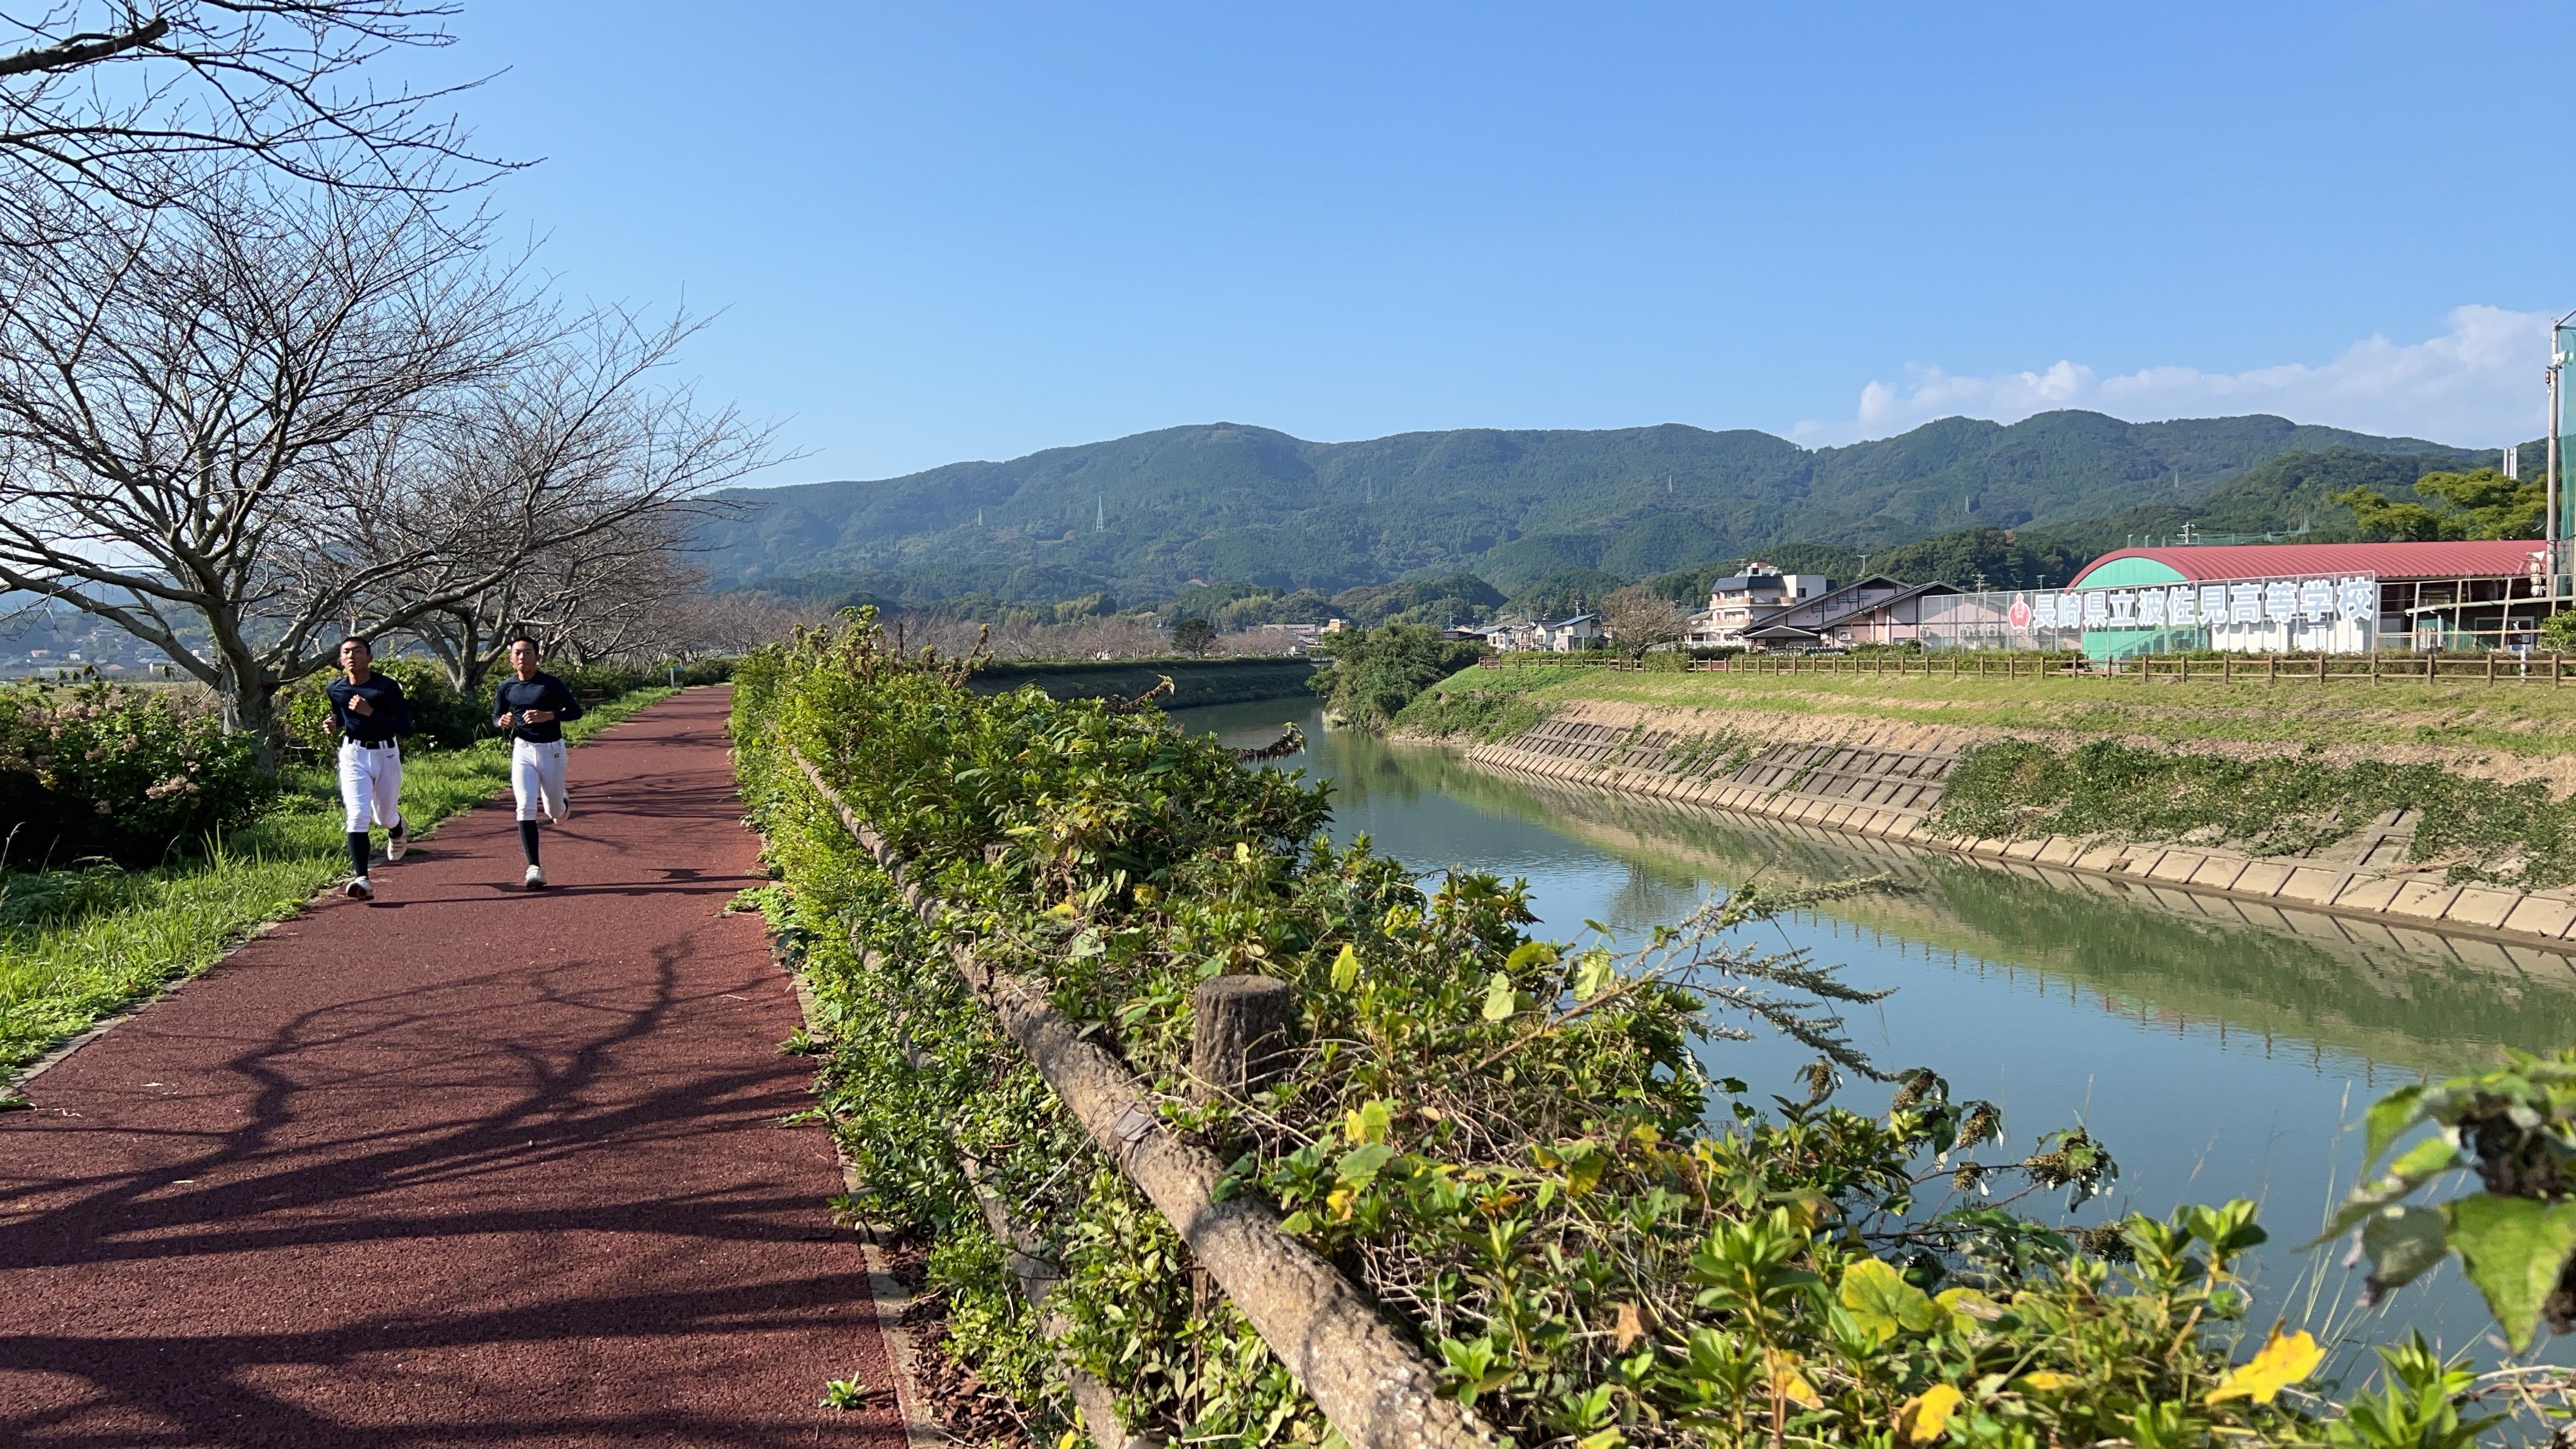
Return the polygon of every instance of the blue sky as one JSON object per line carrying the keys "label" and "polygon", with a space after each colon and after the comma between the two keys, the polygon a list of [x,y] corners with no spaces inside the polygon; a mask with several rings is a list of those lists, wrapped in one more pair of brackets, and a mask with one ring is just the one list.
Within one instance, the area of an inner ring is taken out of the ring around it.
{"label": "blue sky", "polygon": [[689,357],[705,391],[775,419],[806,457],[770,481],[873,476],[1221,418],[1329,440],[1444,427],[1748,426],[1820,443],[1891,433],[1946,412],[2008,418],[2069,404],[2140,418],[2256,411],[2476,445],[2538,434],[2544,313],[2576,307],[2576,270],[2565,265],[2574,124],[2545,70],[2576,53],[2576,10],[2543,4],[2173,6],[743,5],[468,0],[455,49],[401,66],[429,77],[509,70],[459,103],[487,150],[545,161],[502,185],[498,202],[572,294],[723,313]]}

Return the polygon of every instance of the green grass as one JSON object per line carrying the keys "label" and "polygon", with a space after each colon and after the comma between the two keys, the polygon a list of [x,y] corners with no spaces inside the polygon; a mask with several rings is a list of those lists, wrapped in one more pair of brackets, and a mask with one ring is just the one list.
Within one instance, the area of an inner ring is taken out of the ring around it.
{"label": "green grass", "polygon": [[[210,845],[202,858],[143,872],[104,868],[0,875],[0,1074],[10,1073],[94,1023],[184,977],[205,971],[260,925],[293,916],[346,872],[345,840],[334,778],[325,769],[290,767],[286,801],[256,824]],[[509,757],[505,742],[494,738],[462,750],[405,754],[403,814],[419,834],[486,800],[507,784]],[[565,733],[576,744],[677,691],[649,687],[591,707]]]}
{"label": "green grass", "polygon": [[[1829,717],[1953,727],[2139,736],[2182,747],[2211,742],[2337,746],[2361,743],[2417,744],[2543,757],[2576,752],[2576,684],[2454,682],[2313,682],[2138,682],[2137,678],[2031,678],[1721,673],[1678,674],[1543,666],[1463,671],[1415,702],[1398,724],[1421,733],[1479,733],[1476,724],[1539,717],[1588,701]],[[1460,706],[1439,710],[1434,696],[1445,690]]]}

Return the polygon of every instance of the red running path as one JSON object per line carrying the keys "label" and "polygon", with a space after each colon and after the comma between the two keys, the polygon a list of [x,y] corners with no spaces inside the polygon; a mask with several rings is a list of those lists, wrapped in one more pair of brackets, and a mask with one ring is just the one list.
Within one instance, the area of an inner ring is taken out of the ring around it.
{"label": "red running path", "polygon": [[[694,690],[640,714],[571,754],[574,818],[543,841],[553,890],[528,894],[507,799],[450,820],[404,864],[378,867],[374,903],[330,899],[65,1059],[30,1084],[34,1110],[0,1116],[0,1445],[847,1445],[903,1442],[860,1245],[827,1219],[840,1180],[824,1133],[775,1125],[805,1105],[809,1062],[776,1054],[799,1014],[755,916],[721,914],[733,893],[760,877],[726,754],[727,690]],[[861,1411],[817,1409],[824,1380],[856,1371],[879,1391]]]}

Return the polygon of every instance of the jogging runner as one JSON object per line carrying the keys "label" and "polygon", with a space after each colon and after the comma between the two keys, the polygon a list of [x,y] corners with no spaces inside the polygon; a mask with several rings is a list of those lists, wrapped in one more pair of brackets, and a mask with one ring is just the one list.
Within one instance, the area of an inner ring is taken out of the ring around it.
{"label": "jogging runner", "polygon": [[382,825],[388,830],[387,862],[400,862],[407,850],[407,827],[400,814],[401,763],[397,739],[413,731],[411,712],[398,681],[373,669],[371,644],[364,637],[350,636],[341,642],[338,653],[343,676],[326,686],[330,712],[326,728],[339,735],[338,776],[353,874],[344,889],[351,898],[371,899],[374,894],[369,874],[371,825]]}
{"label": "jogging runner", "polygon": [[523,884],[529,890],[543,889],[547,883],[540,862],[539,819],[560,825],[570,814],[566,782],[566,752],[560,723],[581,717],[583,707],[559,678],[538,669],[539,648],[532,636],[520,635],[508,646],[512,675],[500,683],[495,704],[495,725],[507,731],[512,741],[512,779],[519,833],[527,863]]}

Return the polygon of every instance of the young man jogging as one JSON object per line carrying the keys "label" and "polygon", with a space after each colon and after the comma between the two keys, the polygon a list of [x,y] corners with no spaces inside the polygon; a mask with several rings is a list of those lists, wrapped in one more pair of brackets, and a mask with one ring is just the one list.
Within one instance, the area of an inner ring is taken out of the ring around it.
{"label": "young man jogging", "polygon": [[529,890],[543,889],[547,882],[540,864],[539,819],[561,824],[570,814],[566,786],[566,753],[560,723],[581,717],[582,707],[562,680],[538,669],[539,650],[534,638],[521,634],[508,646],[512,674],[499,685],[495,707],[496,725],[508,732],[512,742],[512,780],[519,832],[527,863],[523,884]]}
{"label": "young man jogging", "polygon": [[400,814],[401,764],[397,740],[414,729],[409,707],[397,680],[372,669],[372,651],[368,640],[354,635],[343,640],[338,651],[343,676],[326,686],[330,715],[326,728],[339,735],[338,776],[353,873],[344,890],[353,899],[373,898],[369,869],[371,825],[383,825],[388,831],[387,862],[401,861],[407,849],[407,828]]}

